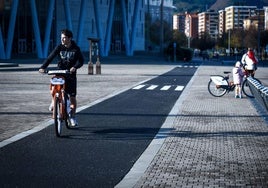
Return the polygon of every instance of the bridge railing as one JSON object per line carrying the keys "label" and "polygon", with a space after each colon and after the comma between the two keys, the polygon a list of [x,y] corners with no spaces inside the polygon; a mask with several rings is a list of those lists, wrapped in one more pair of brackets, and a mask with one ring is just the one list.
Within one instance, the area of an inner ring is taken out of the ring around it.
{"label": "bridge railing", "polygon": [[248,80],[249,86],[252,93],[256,100],[268,111],[268,87],[266,87],[264,86],[255,79],[251,77],[249,77]]}

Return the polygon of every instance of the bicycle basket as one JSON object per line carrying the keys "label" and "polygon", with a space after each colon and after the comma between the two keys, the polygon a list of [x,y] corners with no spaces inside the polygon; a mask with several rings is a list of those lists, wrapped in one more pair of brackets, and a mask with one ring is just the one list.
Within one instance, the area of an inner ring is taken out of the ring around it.
{"label": "bicycle basket", "polygon": [[64,85],[65,83],[65,79],[62,77],[54,76],[56,77],[52,77],[50,81],[52,85]]}

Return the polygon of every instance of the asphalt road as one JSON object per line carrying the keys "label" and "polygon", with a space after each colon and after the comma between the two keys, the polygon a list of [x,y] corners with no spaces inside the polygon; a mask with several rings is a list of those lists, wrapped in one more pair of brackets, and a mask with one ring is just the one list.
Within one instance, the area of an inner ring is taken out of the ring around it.
{"label": "asphalt road", "polygon": [[53,126],[49,126],[43,130],[0,149],[0,182],[3,187],[109,187],[113,187],[122,179],[149,144],[165,120],[176,101],[196,70],[193,66],[192,68],[176,68],[166,73],[115,96],[82,111],[76,116],[79,120],[79,128],[72,130],[64,130],[64,138],[56,138]]}

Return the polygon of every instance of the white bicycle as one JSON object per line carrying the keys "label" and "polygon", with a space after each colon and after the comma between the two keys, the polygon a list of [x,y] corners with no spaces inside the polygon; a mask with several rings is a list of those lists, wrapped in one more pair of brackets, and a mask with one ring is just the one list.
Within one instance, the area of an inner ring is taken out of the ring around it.
{"label": "white bicycle", "polygon": [[[224,72],[225,76],[219,75],[211,75],[210,79],[208,83],[208,90],[211,95],[217,97],[221,97],[227,93],[231,92],[229,91],[234,91],[235,86],[232,81],[229,81],[229,75],[231,72],[226,71]],[[254,97],[251,92],[248,82],[248,76],[246,76],[243,81],[242,86],[242,91],[247,97],[254,98]],[[261,83],[258,79],[254,78],[254,79],[260,83]]]}

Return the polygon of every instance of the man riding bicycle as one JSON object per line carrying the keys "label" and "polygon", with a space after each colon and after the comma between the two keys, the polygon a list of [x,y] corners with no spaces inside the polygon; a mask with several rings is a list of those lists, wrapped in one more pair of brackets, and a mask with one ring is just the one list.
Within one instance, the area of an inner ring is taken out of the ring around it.
{"label": "man riding bicycle", "polygon": [[[66,91],[70,96],[71,110],[70,117],[71,125],[74,126],[78,125],[77,121],[75,117],[76,109],[77,101],[76,103],[77,85],[77,79],[76,75],[77,69],[78,69],[83,66],[84,60],[84,58],[79,47],[77,45],[72,39],[73,35],[71,31],[67,29],[65,29],[61,31],[61,44],[56,47],[50,54],[46,60],[43,63],[39,70],[40,73],[44,73],[46,69],[56,56],[59,59],[58,64],[58,68],[61,70],[69,70],[71,74],[67,76],[66,77]],[[52,102],[49,108],[50,111],[52,111],[53,105],[53,100],[52,98]]]}
{"label": "man riding bicycle", "polygon": [[246,72],[246,74],[252,76],[253,78],[256,70],[257,70],[257,66],[258,60],[256,57],[252,48],[248,48],[247,54],[246,52],[242,57],[241,62]]}

